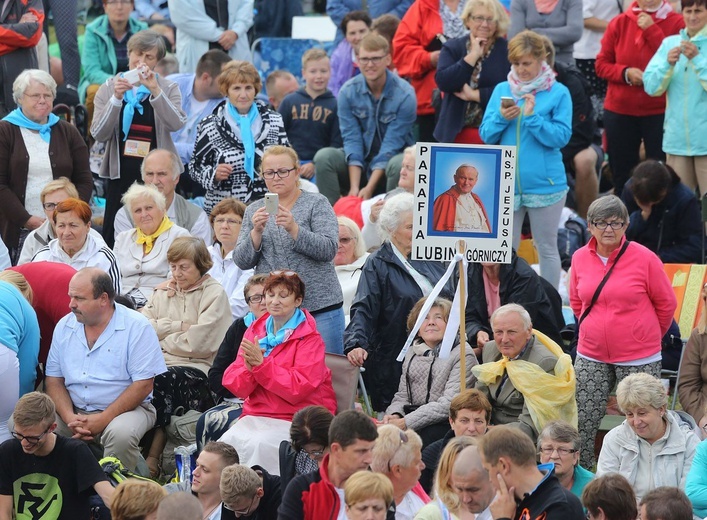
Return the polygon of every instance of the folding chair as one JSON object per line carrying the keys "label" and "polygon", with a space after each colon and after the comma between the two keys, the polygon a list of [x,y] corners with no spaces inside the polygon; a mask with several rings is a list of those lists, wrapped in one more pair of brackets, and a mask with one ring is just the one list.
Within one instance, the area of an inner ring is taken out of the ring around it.
{"label": "folding chair", "polygon": [[339,354],[325,353],[325,362],[332,374],[332,384],[336,395],[337,403],[337,413],[353,408],[355,402],[357,386],[360,385],[362,393],[367,410],[371,410],[370,403],[361,374],[361,369],[353,365],[348,361],[347,357]]}
{"label": "folding chair", "polygon": [[297,39],[285,38],[263,37],[255,40],[251,46],[251,50],[253,57],[253,63],[260,75],[264,84],[268,75],[275,70],[286,70],[290,72],[297,78],[298,82],[302,83],[301,68],[301,58],[306,51],[312,48],[323,48],[323,44],[319,40],[311,39]]}

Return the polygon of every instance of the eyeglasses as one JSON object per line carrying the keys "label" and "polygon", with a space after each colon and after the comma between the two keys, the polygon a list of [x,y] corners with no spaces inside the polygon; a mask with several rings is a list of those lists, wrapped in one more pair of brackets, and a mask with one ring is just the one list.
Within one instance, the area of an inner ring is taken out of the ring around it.
{"label": "eyeglasses", "polygon": [[595,227],[600,230],[604,230],[608,227],[611,227],[611,229],[616,230],[621,229],[626,223],[622,221],[614,221],[610,222],[602,221],[595,221],[591,223]]}
{"label": "eyeglasses", "polygon": [[304,448],[302,448],[302,452],[303,450],[310,458],[314,460],[318,460],[322,458],[324,455],[324,449],[316,450],[309,451]]}
{"label": "eyeglasses", "polygon": [[42,204],[44,209],[47,211],[53,211],[57,207],[58,203],[54,202],[48,202]]}
{"label": "eyeglasses", "polygon": [[289,270],[286,271],[282,270],[279,270],[270,272],[271,277],[272,276],[283,276],[290,277],[297,276],[297,273],[293,271]]}
{"label": "eyeglasses", "polygon": [[241,225],[243,221],[239,220],[219,218],[218,218],[214,220],[214,225],[221,226],[219,225],[227,224],[228,226],[232,226]]}
{"label": "eyeglasses", "polygon": [[351,241],[357,240],[353,237],[340,237],[338,241],[342,244],[344,245],[348,245]]}
{"label": "eyeglasses", "polygon": [[30,99],[35,102],[41,100],[39,99],[50,101],[54,99],[54,96],[51,94],[42,94],[36,93],[38,94],[24,94],[24,96]]}
{"label": "eyeglasses", "polygon": [[381,63],[381,61],[389,54],[386,54],[382,56],[368,57],[359,57],[358,60],[360,65],[374,64],[377,65]]}
{"label": "eyeglasses", "polygon": [[259,303],[265,298],[265,294],[256,294],[250,296],[246,298],[246,303]]}
{"label": "eyeglasses", "polygon": [[408,441],[408,437],[406,433],[402,430],[400,430],[399,433],[400,443],[397,447],[396,449],[391,456],[388,462],[388,469],[389,473],[392,470],[391,463],[398,451],[402,445],[407,443]]}
{"label": "eyeglasses", "polygon": [[474,22],[480,25],[484,23],[485,22],[489,25],[495,24],[496,20],[492,17],[487,18],[482,16],[472,16],[471,19]]}
{"label": "eyeglasses", "polygon": [[254,501],[257,496],[257,490],[256,493],[252,497],[249,507],[244,510],[237,510],[232,507],[231,506],[224,503],[224,507],[228,510],[232,511],[235,515],[242,516],[243,516],[247,515],[251,513],[251,508],[253,507]]}
{"label": "eyeglasses", "polygon": [[276,175],[281,179],[287,178],[293,170],[297,170],[294,167],[289,169],[285,168],[281,168],[276,170],[266,170],[262,172],[262,177],[269,180],[274,179]]}
{"label": "eyeglasses", "polygon": [[32,446],[37,445],[41,440],[51,429],[51,424],[41,435],[37,436],[25,436],[15,431],[11,431],[11,435],[20,442],[24,440],[25,441]]}
{"label": "eyeglasses", "polygon": [[552,453],[556,451],[558,455],[562,457],[574,453],[575,453],[579,450],[575,449],[563,448],[558,448],[547,446],[540,448],[539,452],[543,454],[548,456],[552,455]]}

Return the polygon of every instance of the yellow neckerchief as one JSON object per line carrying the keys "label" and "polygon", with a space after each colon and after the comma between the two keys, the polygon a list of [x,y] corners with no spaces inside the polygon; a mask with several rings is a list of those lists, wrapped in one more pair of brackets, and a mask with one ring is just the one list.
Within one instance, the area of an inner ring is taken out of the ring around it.
{"label": "yellow neckerchief", "polygon": [[487,385],[491,385],[500,379],[506,371],[513,386],[523,395],[534,425],[539,432],[549,420],[562,419],[577,427],[577,407],[575,397],[576,383],[574,370],[571,359],[556,343],[541,332],[533,329],[535,339],[534,348],[546,347],[558,359],[553,374],[547,373],[538,365],[519,359],[512,362],[505,355],[499,361],[473,366],[472,371],[479,381]]}
{"label": "yellow neckerchief", "polygon": [[165,214],[160,225],[156,231],[149,235],[143,233],[139,227],[136,227],[137,235],[136,244],[144,244],[144,254],[149,254],[151,251],[157,238],[163,233],[170,229],[174,225]]}

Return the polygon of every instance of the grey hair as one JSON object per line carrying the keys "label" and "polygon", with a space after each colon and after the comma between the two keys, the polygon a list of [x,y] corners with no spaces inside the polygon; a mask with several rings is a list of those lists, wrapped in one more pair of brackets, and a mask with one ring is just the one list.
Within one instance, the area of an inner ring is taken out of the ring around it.
{"label": "grey hair", "polygon": [[170,161],[171,168],[173,173],[173,180],[178,179],[181,174],[181,170],[182,164],[181,159],[174,153],[168,150],[164,149],[156,148],[148,153],[144,158],[141,164],[140,169],[141,177],[144,183],[145,179],[145,163],[148,158],[152,155],[159,152],[163,152],[168,154]]}
{"label": "grey hair", "polygon": [[494,322],[497,317],[511,313],[515,313],[518,314],[523,324],[525,330],[532,328],[532,321],[530,316],[526,309],[522,306],[518,304],[512,303],[501,306],[496,309],[491,316],[490,321],[492,328]]}
{"label": "grey hair", "polygon": [[455,171],[454,176],[456,177],[459,173],[465,169],[473,169],[477,174],[477,178],[478,176],[478,169],[474,166],[470,164],[466,163],[462,163]]}
{"label": "grey hair", "polygon": [[632,411],[639,408],[646,408],[651,407],[657,409],[667,405],[668,397],[665,388],[660,380],[649,374],[645,373],[636,373],[625,377],[618,385],[616,393],[618,405],[623,412]]}
{"label": "grey hair", "polygon": [[619,197],[612,195],[607,195],[597,199],[589,206],[587,214],[587,222],[591,224],[598,221],[607,221],[608,219],[615,218],[623,220],[627,224],[629,220],[629,215],[626,207]]}
{"label": "grey hair", "polygon": [[412,213],[414,208],[414,196],[410,193],[400,193],[387,200],[380,213],[379,218],[378,233],[383,240],[389,240],[391,236],[402,224],[402,216],[406,213]]}
{"label": "grey hair", "polygon": [[409,154],[414,156],[416,152],[416,145],[412,145],[408,147],[407,147],[403,150],[403,154],[406,155],[408,155]]}
{"label": "grey hair", "polygon": [[12,89],[14,101],[18,104],[27,89],[30,85],[31,81],[35,81],[43,85],[51,91],[53,98],[56,98],[56,94],[57,86],[56,82],[50,74],[40,69],[24,69],[16,78],[13,83]]}
{"label": "grey hair", "polygon": [[157,188],[151,185],[142,185],[134,182],[121,198],[122,203],[132,214],[132,206],[135,201],[141,198],[147,198],[152,199],[159,208],[164,212],[166,212],[166,200],[164,195],[159,192]]}
{"label": "grey hair", "polygon": [[166,54],[166,47],[164,38],[160,34],[155,31],[147,29],[137,32],[128,40],[127,45],[128,54],[134,51],[142,52],[144,53],[156,48],[156,58],[158,62],[164,58]]}
{"label": "grey hair", "polygon": [[554,420],[545,424],[544,427],[538,436],[537,447],[539,450],[544,440],[551,440],[564,443],[571,443],[573,449],[578,450],[581,448],[581,439],[578,430],[564,420]]}
{"label": "grey hair", "polygon": [[370,466],[372,471],[379,473],[387,474],[392,466],[398,465],[404,468],[408,468],[413,464],[416,453],[422,449],[422,441],[419,435],[411,429],[407,429],[404,434],[407,438],[407,442],[403,442],[401,438],[402,432],[396,425],[388,424],[378,428],[378,437],[373,448],[371,465]]}
{"label": "grey hair", "polygon": [[354,257],[357,259],[361,258],[366,252],[366,246],[360,229],[354,221],[347,217],[343,216],[339,216],[337,219],[339,225],[345,227],[352,235],[355,241]]}

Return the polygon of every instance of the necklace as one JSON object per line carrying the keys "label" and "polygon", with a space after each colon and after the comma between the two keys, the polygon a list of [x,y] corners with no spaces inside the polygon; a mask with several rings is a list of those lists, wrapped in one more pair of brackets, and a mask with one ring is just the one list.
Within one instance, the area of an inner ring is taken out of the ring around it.
{"label": "necklace", "polygon": [[217,508],[221,506],[221,505],[220,501],[217,505],[212,508],[209,512],[204,515],[203,520],[208,520]]}

